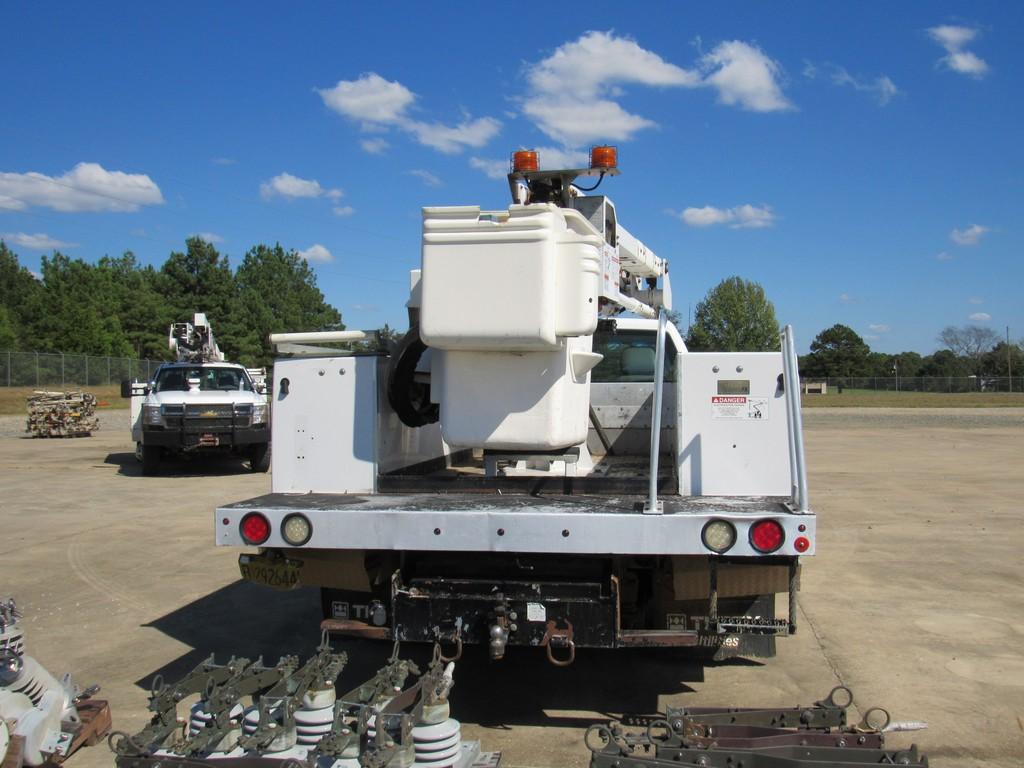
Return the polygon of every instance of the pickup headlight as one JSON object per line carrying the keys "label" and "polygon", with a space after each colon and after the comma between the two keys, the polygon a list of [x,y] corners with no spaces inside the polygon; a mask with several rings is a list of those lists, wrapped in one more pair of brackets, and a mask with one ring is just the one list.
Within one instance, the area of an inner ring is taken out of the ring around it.
{"label": "pickup headlight", "polygon": [[151,426],[164,426],[164,420],[161,411],[160,405],[144,405],[142,409],[143,424]]}
{"label": "pickup headlight", "polygon": [[261,404],[254,404],[252,412],[252,424],[265,424],[267,421],[269,406],[265,403]]}

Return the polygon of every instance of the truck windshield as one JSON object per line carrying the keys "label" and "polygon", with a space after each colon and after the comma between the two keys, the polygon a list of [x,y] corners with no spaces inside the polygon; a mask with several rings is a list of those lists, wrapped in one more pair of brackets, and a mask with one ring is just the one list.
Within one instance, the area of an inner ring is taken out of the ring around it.
{"label": "truck windshield", "polygon": [[[605,358],[592,369],[591,380],[594,383],[636,382],[653,382],[655,365],[656,335],[653,331],[639,330],[619,330],[613,333],[595,333],[593,343],[593,351],[602,354]],[[664,381],[670,382],[675,380],[676,350],[670,337],[666,337],[666,347]]]}
{"label": "truck windshield", "polygon": [[248,376],[241,368],[193,366],[191,367],[165,367],[158,372],[155,382],[155,392],[178,391],[189,391],[189,378],[198,378],[200,391],[254,391]]}

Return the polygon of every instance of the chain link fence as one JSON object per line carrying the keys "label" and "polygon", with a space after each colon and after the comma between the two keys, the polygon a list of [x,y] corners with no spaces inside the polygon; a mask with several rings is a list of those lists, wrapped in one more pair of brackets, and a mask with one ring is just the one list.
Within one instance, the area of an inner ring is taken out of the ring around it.
{"label": "chain link fence", "polygon": [[803,390],[813,392],[818,391],[821,383],[826,383],[828,393],[841,392],[845,389],[860,390],[922,392],[946,393],[993,392],[1024,392],[1024,376],[1003,377],[991,376],[969,376],[959,377],[802,377]]}
{"label": "chain link fence", "polygon": [[74,354],[0,351],[0,386],[17,387],[61,387],[74,386],[83,387],[119,384],[123,379],[148,381],[164,361],[156,360]]}

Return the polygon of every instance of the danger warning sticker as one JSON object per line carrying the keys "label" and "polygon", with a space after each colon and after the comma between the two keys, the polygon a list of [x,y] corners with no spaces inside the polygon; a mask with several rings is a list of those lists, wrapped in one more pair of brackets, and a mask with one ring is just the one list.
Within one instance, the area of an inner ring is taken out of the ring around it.
{"label": "danger warning sticker", "polygon": [[720,395],[711,397],[712,418],[727,419],[738,419],[767,421],[768,414],[769,399],[744,396],[725,396]]}

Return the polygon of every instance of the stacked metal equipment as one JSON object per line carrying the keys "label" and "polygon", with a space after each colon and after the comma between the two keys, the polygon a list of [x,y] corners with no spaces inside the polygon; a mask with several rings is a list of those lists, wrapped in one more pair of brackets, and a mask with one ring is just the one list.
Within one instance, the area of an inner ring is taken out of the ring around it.
{"label": "stacked metal equipment", "polygon": [[5,768],[59,764],[81,746],[95,744],[110,728],[111,720],[108,702],[90,698],[99,688],[94,686],[84,691],[79,690],[67,674],[59,682],[34,659],[24,653],[24,633],[17,620],[22,617],[12,599],[0,600],[0,764]]}
{"label": "stacked metal equipment", "polygon": [[37,391],[28,398],[28,418],[26,431],[34,437],[75,437],[88,436],[100,427],[95,411],[97,398],[92,394],[84,392],[59,392]]}
{"label": "stacked metal equipment", "polygon": [[[459,722],[450,717],[448,696],[453,684],[453,663],[443,659],[437,646],[428,669],[422,674],[413,662],[399,659],[397,643],[389,660],[372,678],[339,696],[334,685],[347,663],[347,654],[334,652],[325,636],[316,654],[300,667],[296,656],[283,656],[275,666],[264,666],[261,659],[231,658],[226,665],[216,665],[212,656],[172,686],[155,678],[148,707],[153,713],[150,724],[137,734],[114,733],[109,740],[119,768],[196,768],[197,763],[245,768],[303,765],[324,768],[440,768],[498,767],[500,753],[481,753],[479,742],[462,742]],[[191,707],[187,730],[181,730],[177,704],[196,695],[199,700]]]}
{"label": "stacked metal equipment", "polygon": [[591,752],[590,768],[851,768],[868,765],[895,765],[927,768],[928,762],[914,744],[908,749],[889,749],[885,747],[883,732],[895,730],[916,730],[927,726],[922,723],[893,723],[885,710],[876,707],[867,710],[858,725],[848,726],[847,711],[854,698],[847,687],[836,687],[825,699],[809,707],[781,708],[668,708],[664,716],[591,726],[584,739]]}

